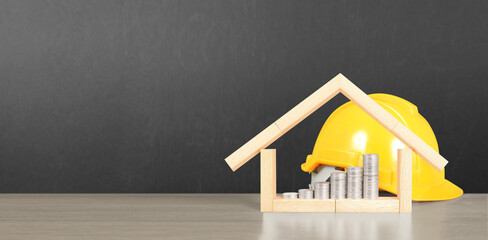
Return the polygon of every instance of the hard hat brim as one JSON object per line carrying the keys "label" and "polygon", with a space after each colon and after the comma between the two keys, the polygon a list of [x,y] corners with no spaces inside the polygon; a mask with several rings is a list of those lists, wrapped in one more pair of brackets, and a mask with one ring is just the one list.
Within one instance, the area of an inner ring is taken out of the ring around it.
{"label": "hard hat brim", "polygon": [[421,187],[414,187],[412,194],[412,200],[417,201],[437,201],[450,200],[459,197],[463,195],[463,190],[454,184],[449,181],[445,179],[440,184],[435,186]]}

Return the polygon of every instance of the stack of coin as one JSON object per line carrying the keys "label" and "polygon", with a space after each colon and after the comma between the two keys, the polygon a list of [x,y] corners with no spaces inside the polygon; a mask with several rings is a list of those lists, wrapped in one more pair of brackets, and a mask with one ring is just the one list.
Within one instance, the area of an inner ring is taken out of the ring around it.
{"label": "stack of coin", "polygon": [[298,191],[299,199],[313,199],[314,191],[313,189],[301,189]]}
{"label": "stack of coin", "polygon": [[314,185],[315,199],[329,199],[329,182],[315,182]]}
{"label": "stack of coin", "polygon": [[331,195],[331,199],[344,199],[346,194],[346,173],[344,172],[332,172],[331,175],[330,179],[331,183],[331,191],[330,189]]}
{"label": "stack of coin", "polygon": [[379,162],[379,158],[378,154],[363,154],[363,195],[365,199],[377,199],[379,192],[378,184]]}
{"label": "stack of coin", "polygon": [[350,199],[361,199],[362,197],[362,186],[363,168],[359,166],[351,166],[353,167],[348,167],[346,168],[347,174],[347,198]]}
{"label": "stack of coin", "polygon": [[284,193],[283,194],[283,199],[297,199],[298,197],[298,193],[296,192],[286,192]]}

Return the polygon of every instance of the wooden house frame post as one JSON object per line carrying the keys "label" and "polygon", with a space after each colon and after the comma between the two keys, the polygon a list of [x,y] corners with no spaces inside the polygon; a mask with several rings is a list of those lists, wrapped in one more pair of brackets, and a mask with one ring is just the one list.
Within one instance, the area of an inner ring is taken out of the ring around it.
{"label": "wooden house frame post", "polygon": [[276,196],[276,149],[262,149],[261,152],[261,165],[260,172],[261,178],[260,182],[261,186],[260,194],[261,202],[261,212],[273,212],[273,201]]}
{"label": "wooden house frame post", "polygon": [[397,194],[399,201],[399,212],[412,212],[412,150],[407,148],[405,149],[398,149],[397,160]]}

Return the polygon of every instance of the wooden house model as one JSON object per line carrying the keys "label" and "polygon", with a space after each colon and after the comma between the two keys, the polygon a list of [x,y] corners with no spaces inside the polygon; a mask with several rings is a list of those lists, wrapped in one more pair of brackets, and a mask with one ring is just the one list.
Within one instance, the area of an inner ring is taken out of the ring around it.
{"label": "wooden house model", "polygon": [[[411,212],[412,176],[412,150],[439,172],[444,168],[448,161],[401,123],[343,75],[339,74],[277,120],[225,159],[230,168],[235,171],[256,155],[261,152],[261,212]],[[272,143],[340,92],[410,148],[398,150],[398,197],[381,197],[375,200],[361,199],[343,199],[339,200],[329,199],[283,199],[276,196],[276,149],[265,149]]]}

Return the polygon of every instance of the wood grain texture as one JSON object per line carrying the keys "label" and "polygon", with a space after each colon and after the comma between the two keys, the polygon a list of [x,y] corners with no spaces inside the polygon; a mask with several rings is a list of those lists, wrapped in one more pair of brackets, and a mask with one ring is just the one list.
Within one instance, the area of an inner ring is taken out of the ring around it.
{"label": "wood grain texture", "polygon": [[235,171],[257,154],[260,150],[265,148],[284,134],[313,112],[323,105],[329,100],[338,94],[339,90],[339,82],[342,74],[339,74],[292,109],[281,117],[267,128],[246,143],[225,159],[230,168]]}
{"label": "wood grain texture", "polygon": [[421,139],[396,119],[366,94],[345,77],[342,77],[341,86],[341,92],[365,112],[399,139],[406,145],[414,150],[418,154],[428,163],[437,170],[440,171],[447,165],[448,161],[439,154]]}
{"label": "wood grain texture", "polygon": [[335,212],[335,200],[331,199],[284,199],[279,197],[274,199],[273,204],[273,212]]}
{"label": "wood grain texture", "polygon": [[326,103],[340,92],[340,80],[343,76],[341,73],[336,76],[301,102],[277,120],[275,123],[282,131],[282,135],[295,126],[308,116]]}
{"label": "wood grain texture", "polygon": [[403,142],[416,153],[424,160],[437,170],[440,171],[447,165],[448,161],[433,149],[426,143],[406,127],[402,124],[398,124],[393,130],[392,133],[399,139]]}
{"label": "wood grain texture", "polygon": [[397,149],[397,191],[398,191],[397,195],[399,199],[399,212],[412,212],[412,149]]}
{"label": "wood grain texture", "polygon": [[345,95],[348,98],[361,109],[365,112],[375,120],[381,125],[390,131],[399,123],[393,116],[384,109],[364,92],[360,89],[344,76],[342,75],[340,85],[341,89],[341,93]]}
{"label": "wood grain texture", "polygon": [[336,212],[399,212],[399,202],[398,198],[394,197],[380,197],[377,199],[372,200],[368,199],[344,199],[336,200]]}
{"label": "wood grain texture", "polygon": [[276,149],[265,149],[261,151],[261,185],[260,193],[261,195],[261,212],[273,212],[273,201],[276,196]]}
{"label": "wood grain texture", "polygon": [[235,171],[265,148],[281,136],[281,132],[279,128],[273,123],[257,135],[226,158],[225,160],[231,169]]}

